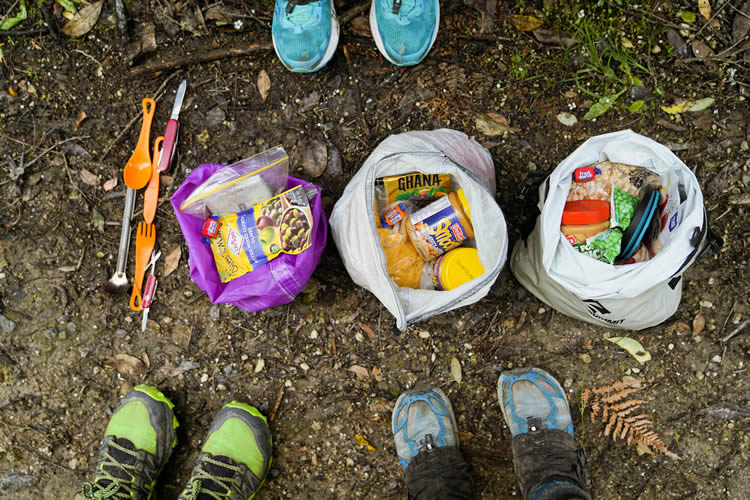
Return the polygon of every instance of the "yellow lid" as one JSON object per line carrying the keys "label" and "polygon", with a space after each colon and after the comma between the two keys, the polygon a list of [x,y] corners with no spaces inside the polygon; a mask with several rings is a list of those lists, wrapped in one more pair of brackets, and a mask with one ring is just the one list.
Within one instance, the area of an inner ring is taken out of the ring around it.
{"label": "yellow lid", "polygon": [[465,196],[463,189],[457,189],[456,193],[464,211],[469,219],[471,219],[470,206]]}
{"label": "yellow lid", "polygon": [[433,269],[440,287],[444,290],[452,290],[486,272],[478,256],[478,251],[473,248],[464,248],[455,249],[448,252],[435,262]]}

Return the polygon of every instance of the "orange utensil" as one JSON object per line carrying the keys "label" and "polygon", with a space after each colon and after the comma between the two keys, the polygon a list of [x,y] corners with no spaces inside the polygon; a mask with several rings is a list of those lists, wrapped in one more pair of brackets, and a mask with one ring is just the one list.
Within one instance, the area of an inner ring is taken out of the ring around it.
{"label": "orange utensil", "polygon": [[154,146],[152,160],[152,171],[150,180],[144,194],[144,210],[143,215],[146,222],[150,224],[153,223],[158,202],[160,176],[159,163],[161,157],[160,150],[164,137],[159,136],[155,141]]}
{"label": "orange utensil", "polygon": [[154,225],[144,222],[140,222],[137,227],[136,244],[136,254],[134,284],[130,304],[131,309],[138,311],[142,310],[141,301],[142,303],[142,287],[145,270],[150,259],[155,244],[156,236]]}
{"label": "orange utensil", "polygon": [[132,189],[137,190],[145,187],[151,177],[151,170],[152,164],[149,152],[150,134],[151,123],[153,118],[156,104],[154,100],[150,98],[144,98],[142,102],[143,112],[143,121],[137,145],[131,157],[127,163],[124,170],[123,177],[126,186]]}

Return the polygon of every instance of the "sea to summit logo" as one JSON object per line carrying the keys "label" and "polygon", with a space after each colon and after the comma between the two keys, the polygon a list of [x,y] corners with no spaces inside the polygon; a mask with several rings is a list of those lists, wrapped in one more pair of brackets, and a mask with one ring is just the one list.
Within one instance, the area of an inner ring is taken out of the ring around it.
{"label": "sea to summit logo", "polygon": [[589,314],[595,318],[603,321],[610,324],[615,325],[623,323],[625,319],[620,319],[616,320],[603,317],[603,315],[608,315],[612,312],[596,300],[590,299],[583,299],[582,301],[586,307]]}
{"label": "sea to summit logo", "polygon": [[583,301],[587,308],[590,314],[594,315],[599,314],[610,314],[610,311],[603,306],[602,304],[595,300],[591,299],[585,299]]}

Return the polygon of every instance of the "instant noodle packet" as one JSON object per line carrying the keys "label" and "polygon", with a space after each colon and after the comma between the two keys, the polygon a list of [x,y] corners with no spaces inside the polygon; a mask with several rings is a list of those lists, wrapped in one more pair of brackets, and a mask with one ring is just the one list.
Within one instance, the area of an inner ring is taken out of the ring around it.
{"label": "instant noodle packet", "polygon": [[226,283],[255,269],[274,259],[281,253],[298,254],[310,247],[313,220],[308,197],[318,193],[310,194],[300,185],[263,202],[257,204],[250,210],[220,217],[218,234],[210,242],[217,269],[222,283]]}
{"label": "instant noodle packet", "polygon": [[385,207],[398,202],[410,202],[418,208],[421,208],[438,197],[447,196],[451,189],[451,179],[449,174],[423,174],[416,172],[408,174],[378,178],[375,182],[375,196],[378,212]]}

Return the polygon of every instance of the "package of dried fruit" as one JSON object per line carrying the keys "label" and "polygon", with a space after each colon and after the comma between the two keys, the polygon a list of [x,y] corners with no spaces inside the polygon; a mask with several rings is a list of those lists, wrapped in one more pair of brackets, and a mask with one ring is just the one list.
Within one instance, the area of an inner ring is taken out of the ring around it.
{"label": "package of dried fruit", "polygon": [[312,185],[307,192],[302,186],[297,186],[279,195],[257,204],[250,210],[220,217],[218,234],[212,238],[208,238],[222,283],[226,283],[255,269],[272,260],[282,253],[299,254],[310,247],[313,221],[309,200],[317,194],[318,188]]}

